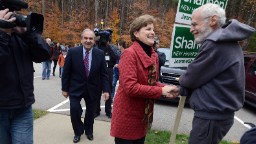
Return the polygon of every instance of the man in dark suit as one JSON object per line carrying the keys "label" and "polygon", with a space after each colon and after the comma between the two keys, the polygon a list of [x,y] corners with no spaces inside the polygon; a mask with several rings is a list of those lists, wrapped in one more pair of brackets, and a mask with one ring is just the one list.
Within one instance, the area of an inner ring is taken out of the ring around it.
{"label": "man in dark suit", "polygon": [[[97,99],[97,95],[100,91],[99,87],[102,83],[103,96],[105,101],[109,98],[109,88],[107,68],[105,58],[104,52],[94,47],[95,41],[95,35],[93,31],[89,29],[85,29],[81,35],[81,40],[82,46],[75,47],[70,49],[66,58],[62,78],[62,93],[65,98],[69,96],[70,102],[70,107],[71,121],[75,136],[74,137],[73,142],[76,143],[80,141],[80,136],[85,132],[89,140],[93,140],[93,132],[94,114],[96,106]],[[82,110],[80,102],[83,97],[86,104],[86,110],[85,114],[84,125],[81,119]]]}

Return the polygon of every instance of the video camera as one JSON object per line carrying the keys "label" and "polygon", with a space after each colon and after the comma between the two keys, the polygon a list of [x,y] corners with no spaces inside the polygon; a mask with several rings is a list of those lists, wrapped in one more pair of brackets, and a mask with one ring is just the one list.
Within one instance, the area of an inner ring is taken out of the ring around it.
{"label": "video camera", "polygon": [[94,32],[96,36],[100,36],[100,38],[98,42],[100,43],[98,44],[105,44],[111,39],[111,35],[113,31],[110,29],[102,30],[98,28],[96,28],[95,27]]}
{"label": "video camera", "polygon": [[[42,34],[43,30],[43,25],[44,19],[43,15],[35,13],[30,13],[30,14],[26,16],[19,14],[14,14],[11,16],[16,18],[15,22],[11,23],[3,20],[0,20],[0,27],[3,28],[13,28],[17,26],[23,27],[27,27],[27,31],[30,32],[35,32],[41,34]],[[22,0],[0,0],[0,10],[3,10],[7,8],[11,11],[19,11],[22,9],[26,9],[28,8],[28,4]]]}

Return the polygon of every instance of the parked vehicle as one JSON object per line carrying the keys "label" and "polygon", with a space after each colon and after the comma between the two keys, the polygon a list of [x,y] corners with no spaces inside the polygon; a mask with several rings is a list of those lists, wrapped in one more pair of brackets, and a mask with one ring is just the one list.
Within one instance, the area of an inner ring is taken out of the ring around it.
{"label": "parked vehicle", "polygon": [[169,66],[170,52],[170,48],[158,48],[157,51],[162,52],[166,55],[166,59],[165,66],[169,67],[167,66]]}
{"label": "parked vehicle", "polygon": [[[159,48],[158,51],[165,53],[166,57],[166,59],[165,66],[162,66],[160,72],[160,76],[159,81],[166,84],[171,84],[179,86],[179,81],[178,79],[182,73],[183,74],[186,70],[186,67],[177,67],[173,68],[169,67],[170,53],[170,48]],[[179,97],[178,97],[174,99],[168,99],[161,97],[160,101],[161,100],[166,101],[177,102],[179,101]],[[189,99],[187,97],[186,102],[188,105]]]}
{"label": "parked vehicle", "polygon": [[252,106],[256,108],[256,53],[254,54],[244,54],[245,73],[246,77],[245,94],[245,103]]}

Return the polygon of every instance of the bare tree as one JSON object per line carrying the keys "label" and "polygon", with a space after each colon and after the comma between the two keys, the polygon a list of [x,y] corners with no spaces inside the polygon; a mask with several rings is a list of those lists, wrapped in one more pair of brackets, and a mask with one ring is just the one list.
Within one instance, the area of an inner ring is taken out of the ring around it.
{"label": "bare tree", "polygon": [[42,15],[44,15],[45,7],[45,2],[46,1],[42,0]]}
{"label": "bare tree", "polygon": [[95,24],[94,24],[96,28],[98,26],[97,22],[98,16],[98,7],[99,3],[98,0],[95,0]]}

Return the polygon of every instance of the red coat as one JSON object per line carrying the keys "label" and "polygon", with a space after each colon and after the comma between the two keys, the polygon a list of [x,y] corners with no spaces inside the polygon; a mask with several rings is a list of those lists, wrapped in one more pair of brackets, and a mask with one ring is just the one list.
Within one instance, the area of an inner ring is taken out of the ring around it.
{"label": "red coat", "polygon": [[[138,42],[134,42],[132,46],[125,50],[121,57],[119,65],[119,73],[120,71],[119,82],[120,82],[115,98],[113,108],[112,118],[111,123],[111,136],[129,140],[133,140],[141,138],[146,135],[146,123],[143,121],[146,101],[149,98],[156,99],[160,98],[162,92],[162,88],[163,84],[157,82],[155,86],[148,86],[148,67],[153,64],[155,64],[157,70],[159,66],[157,52],[156,54],[152,47],[151,53],[151,57],[148,56]],[[158,72],[156,70],[156,79],[158,79]]]}

